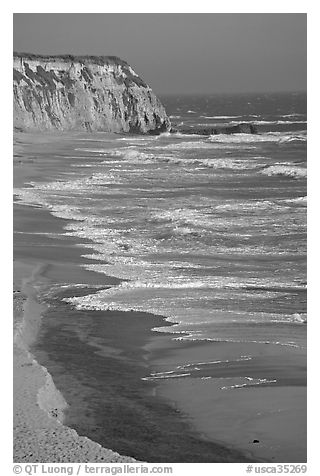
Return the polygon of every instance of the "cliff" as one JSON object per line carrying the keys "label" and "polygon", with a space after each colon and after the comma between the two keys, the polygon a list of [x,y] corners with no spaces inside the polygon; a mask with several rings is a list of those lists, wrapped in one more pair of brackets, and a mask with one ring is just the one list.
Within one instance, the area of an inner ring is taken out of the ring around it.
{"label": "cliff", "polygon": [[13,77],[14,127],[18,130],[78,130],[120,132],[143,133],[151,132],[155,133],[170,130],[170,122],[162,105],[151,89],[132,69],[125,61],[113,56],[104,57],[74,56],[67,55],[59,56],[43,56],[14,53],[13,64]]}

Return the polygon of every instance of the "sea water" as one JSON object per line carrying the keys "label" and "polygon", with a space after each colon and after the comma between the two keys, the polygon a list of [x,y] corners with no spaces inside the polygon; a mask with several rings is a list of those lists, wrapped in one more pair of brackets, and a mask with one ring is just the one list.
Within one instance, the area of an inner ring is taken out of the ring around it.
{"label": "sea water", "polygon": [[45,203],[55,215],[66,219],[65,234],[90,240],[87,256],[97,261],[86,268],[123,279],[122,284],[82,297],[68,298],[79,309],[140,310],[162,315],[176,324],[166,330],[183,333],[183,339],[243,340],[277,342],[288,345],[305,345],[303,338],[306,316],[306,105],[303,94],[273,95],[211,96],[173,96],[162,99],[173,122],[190,126],[250,123],[257,125],[258,135],[244,134],[204,136],[165,133],[159,136],[121,136],[114,140],[104,139],[103,134],[79,142],[68,162],[65,173],[58,180],[31,184],[31,188],[20,191],[26,201]]}
{"label": "sea water", "polygon": [[[192,128],[234,125],[244,122],[256,125],[258,133],[203,136],[196,134],[165,133],[158,136],[140,135],[119,135],[111,138],[102,133],[72,137],[72,146],[56,151],[60,166],[44,181],[32,181],[14,192],[25,205],[40,205],[65,222],[63,235],[81,241],[86,261],[78,265],[94,272],[121,279],[120,284],[97,287],[94,291],[72,294],[62,298],[77,311],[142,311],[164,316],[169,326],[154,328],[155,332],[169,332],[176,340],[238,343],[275,344],[289,348],[306,349],[306,216],[307,194],[306,186],[307,134],[306,97],[303,93],[274,94],[171,96],[161,98],[173,125]],[[187,362],[178,372],[153,373],[145,379],[180,378],[190,375],[190,366]]]}

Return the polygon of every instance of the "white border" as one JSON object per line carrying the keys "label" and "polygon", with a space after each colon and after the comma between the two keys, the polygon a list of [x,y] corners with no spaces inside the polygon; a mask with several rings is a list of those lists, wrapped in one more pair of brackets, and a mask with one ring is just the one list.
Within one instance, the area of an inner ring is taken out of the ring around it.
{"label": "white border", "polygon": [[[2,418],[1,451],[7,468],[2,474],[12,474],[12,372],[8,364],[12,354],[10,336],[12,332],[11,318],[12,312],[11,290],[12,274],[12,242],[11,237],[12,219],[12,119],[11,88],[12,74],[11,70],[12,60],[12,16],[13,12],[40,13],[122,13],[161,13],[197,13],[201,12],[220,13],[308,13],[308,156],[309,160],[308,199],[308,248],[309,268],[308,273],[309,295],[309,328],[308,332],[309,346],[308,356],[309,360],[308,409],[308,474],[318,474],[318,434],[317,427],[318,385],[317,350],[320,333],[318,324],[319,318],[316,305],[319,283],[317,266],[319,262],[318,243],[319,202],[317,194],[319,187],[319,139],[316,147],[316,141],[319,135],[319,91],[320,87],[318,66],[319,60],[319,40],[320,20],[317,2],[285,1],[270,1],[266,2],[248,1],[220,1],[215,4],[204,1],[191,2],[163,0],[159,2],[108,2],[104,1],[86,2],[68,2],[57,0],[53,2],[33,1],[15,1],[1,7],[1,43],[2,47],[1,76],[1,116],[2,148],[1,152],[2,172],[0,192],[2,223],[1,237],[2,263],[1,277],[2,303],[1,321],[4,325],[1,345],[2,379]],[[245,474],[246,465],[238,464],[227,465],[214,464],[188,465],[180,464],[175,466],[174,476],[198,471],[204,474]]]}

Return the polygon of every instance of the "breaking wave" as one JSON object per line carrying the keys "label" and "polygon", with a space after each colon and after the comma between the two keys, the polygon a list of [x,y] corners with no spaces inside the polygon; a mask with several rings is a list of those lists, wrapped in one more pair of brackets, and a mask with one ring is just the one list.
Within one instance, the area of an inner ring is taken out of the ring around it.
{"label": "breaking wave", "polygon": [[223,116],[224,115],[218,116],[212,116],[202,115],[199,117],[207,119],[231,119],[240,118],[243,116],[239,115]]}
{"label": "breaking wave", "polygon": [[270,132],[263,134],[247,134],[243,133],[237,134],[223,134],[211,135],[209,138],[210,141],[214,143],[235,143],[237,144],[244,143],[274,142],[280,144],[285,142],[300,141],[304,142],[308,139],[304,133],[290,134],[286,134],[274,132]]}
{"label": "breaking wave", "polygon": [[300,178],[306,178],[307,176],[307,169],[303,167],[299,167],[291,165],[283,165],[281,164],[277,165],[270,166],[260,171],[260,173],[265,175],[272,176],[276,175],[299,179]]}

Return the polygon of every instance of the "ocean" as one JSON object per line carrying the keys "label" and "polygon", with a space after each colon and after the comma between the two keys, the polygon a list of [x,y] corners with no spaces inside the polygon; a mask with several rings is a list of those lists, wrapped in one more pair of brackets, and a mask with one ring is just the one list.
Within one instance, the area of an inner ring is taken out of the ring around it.
{"label": "ocean", "polygon": [[[226,409],[219,428],[230,428],[222,438],[213,430],[215,414],[200,415],[195,402],[187,403],[184,393],[197,400],[207,392],[202,386],[210,382],[210,398],[203,402],[204,408],[212,407],[221,393],[239,402],[238,395],[258,395],[264,414],[290,410],[297,416],[296,432],[304,423],[304,401],[293,408],[290,398],[278,408],[269,408],[274,394],[283,388],[305,389],[306,374],[305,365],[307,321],[306,262],[307,150],[307,124],[306,95],[302,93],[272,94],[160,96],[174,126],[194,128],[249,123],[257,127],[258,133],[203,136],[196,134],[164,133],[158,136],[138,135],[74,134],[68,138],[66,134],[45,152],[38,149],[30,155],[39,165],[41,159],[47,163],[47,176],[33,177],[22,187],[15,190],[17,205],[34,211],[35,220],[40,209],[59,219],[59,229],[49,230],[36,224],[28,233],[54,253],[47,262],[71,262],[78,279],[63,279],[63,273],[53,273],[41,287],[42,297],[48,305],[34,353],[41,364],[47,367],[69,403],[69,424],[87,436],[118,451],[142,459],[162,462],[157,437],[148,457],[147,447],[153,445],[147,437],[143,446],[129,417],[124,417],[123,408],[130,406],[130,394],[119,410],[122,420],[114,425],[125,427],[130,444],[121,436],[107,435],[110,418],[103,419],[99,413],[106,404],[106,388],[117,379],[114,401],[126,394],[128,381],[131,389],[144,385],[145,407],[151,402],[174,401],[175,408],[188,416],[186,421],[209,440],[243,449],[259,458],[282,461],[297,452],[300,463],[305,455],[305,436],[300,434],[289,452],[287,444],[275,443],[280,423],[267,424],[268,441],[257,452],[249,446],[251,436],[242,448]],[[180,450],[170,461],[190,462],[188,445],[182,438]],[[70,254],[79,249],[79,257],[57,252],[62,243],[71,243]],[[148,419],[148,431],[156,420],[161,427],[159,407]],[[112,360],[121,366],[112,376],[103,372]],[[190,461],[209,461],[212,453],[206,446],[204,459],[201,455]],[[170,445],[172,434],[166,434],[166,424],[162,425],[162,438]],[[134,365],[139,371],[129,373],[120,365]],[[71,336],[77,337],[77,344],[66,352]],[[266,434],[265,422],[262,430],[255,424],[255,434]],[[122,339],[126,340],[126,351],[118,350]],[[138,329],[151,327],[147,337]],[[87,367],[86,355],[100,362],[94,361]],[[169,411],[163,422],[175,419]],[[96,281],[85,277],[97,275]],[[85,416],[80,423],[79,412]]]}

